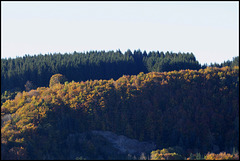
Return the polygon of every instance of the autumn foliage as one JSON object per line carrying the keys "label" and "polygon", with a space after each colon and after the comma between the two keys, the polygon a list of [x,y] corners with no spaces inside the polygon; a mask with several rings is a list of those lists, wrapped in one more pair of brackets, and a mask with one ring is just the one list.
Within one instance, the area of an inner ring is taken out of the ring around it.
{"label": "autumn foliage", "polygon": [[65,78],[66,77],[61,74],[56,74],[54,75],[50,78],[49,87],[51,87],[56,84],[64,84],[65,80],[66,81],[68,80]]}
{"label": "autumn foliage", "polygon": [[[91,80],[79,82],[70,82],[54,83],[60,81],[51,78],[50,83],[50,87],[40,87],[34,90],[19,92],[13,100],[7,100],[1,107],[1,118],[6,118],[2,120],[1,129],[2,159],[7,159],[10,154],[15,158],[44,159],[68,159],[69,150],[66,141],[67,136],[73,133],[77,133],[92,130],[108,130],[120,135],[124,135],[142,141],[154,141],[159,149],[172,146],[179,146],[186,150],[191,150],[196,149],[202,153],[207,153],[217,147],[218,151],[227,151],[233,147],[239,147],[239,67],[232,68],[226,67],[221,68],[211,67],[205,69],[195,70],[185,70],[166,72],[160,72],[140,73],[137,75],[124,75],[116,81],[112,79],[106,80]],[[179,154],[172,152],[157,152],[152,154],[152,159],[167,158],[177,158]],[[216,157],[220,157],[209,154],[207,158]],[[228,158],[232,157],[225,154]]]}
{"label": "autumn foliage", "polygon": [[183,157],[175,152],[172,152],[172,153],[167,150],[169,149],[165,149],[165,148],[161,150],[152,151],[151,154],[151,160],[183,160]]}
{"label": "autumn foliage", "polygon": [[238,154],[233,155],[225,152],[222,152],[218,154],[213,153],[209,153],[205,156],[205,160],[239,160],[239,158]]}

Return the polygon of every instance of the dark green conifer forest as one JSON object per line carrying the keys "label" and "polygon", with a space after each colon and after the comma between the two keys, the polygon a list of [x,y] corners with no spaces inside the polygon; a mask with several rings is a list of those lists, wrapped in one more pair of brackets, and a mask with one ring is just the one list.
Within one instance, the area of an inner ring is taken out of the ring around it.
{"label": "dark green conifer forest", "polygon": [[[33,160],[42,159],[100,159],[119,159],[119,154],[114,155],[108,155],[101,149],[100,145],[105,147],[109,145],[100,138],[96,139],[89,137],[82,145],[70,144],[69,138],[74,135],[95,130],[104,131],[110,131],[118,135],[122,135],[143,142],[151,141],[156,145],[155,149],[145,157],[136,158],[157,160],[166,159],[204,159],[208,160],[219,159],[238,159],[239,141],[239,56],[219,64],[201,65],[192,53],[177,53],[153,51],[147,53],[139,50],[123,52],[119,51],[92,51],[84,53],[61,54],[61,53],[20,57],[13,59],[1,59],[1,159],[29,159]],[[129,155],[125,154],[120,159],[129,159]]]}
{"label": "dark green conifer forest", "polygon": [[29,81],[36,87],[47,87],[49,84],[49,80],[52,75],[59,73],[63,74],[69,81],[82,81],[100,79],[109,79],[113,78],[115,80],[124,75],[135,75],[141,72],[147,73],[153,71],[158,72],[185,69],[200,69],[201,65],[196,60],[195,56],[191,53],[171,53],[155,52],[153,51],[148,53],[137,50],[133,52],[129,50],[123,53],[120,50],[116,51],[93,51],[82,53],[75,52],[70,54],[65,53],[65,54],[58,53],[33,56],[27,55],[23,57],[18,57],[15,59],[1,59],[1,93],[7,90],[25,90],[25,84]]}

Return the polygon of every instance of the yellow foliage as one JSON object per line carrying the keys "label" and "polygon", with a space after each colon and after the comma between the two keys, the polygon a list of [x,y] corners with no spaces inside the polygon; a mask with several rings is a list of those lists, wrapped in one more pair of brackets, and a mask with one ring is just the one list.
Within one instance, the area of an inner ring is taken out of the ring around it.
{"label": "yellow foliage", "polygon": [[233,160],[234,159],[233,155],[230,154],[225,152],[222,152],[218,154],[212,153],[208,153],[205,157],[206,160]]}
{"label": "yellow foliage", "polygon": [[174,152],[172,153],[169,152],[167,148],[166,150],[165,148],[161,150],[158,150],[160,149],[151,152],[151,160],[181,160],[182,158],[180,155]]}

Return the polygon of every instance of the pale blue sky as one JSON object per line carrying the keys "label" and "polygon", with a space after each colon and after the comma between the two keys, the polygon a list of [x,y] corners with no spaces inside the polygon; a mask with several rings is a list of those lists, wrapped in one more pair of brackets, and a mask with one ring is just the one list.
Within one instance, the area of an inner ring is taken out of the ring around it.
{"label": "pale blue sky", "polygon": [[201,64],[214,62],[221,63],[225,60],[233,60],[231,58],[239,55],[239,1],[190,2],[150,1],[134,1],[130,2],[124,1],[113,2],[105,1],[84,1],[69,1],[50,2],[44,1],[22,1],[8,2],[1,1],[1,57],[4,58],[22,56],[26,54],[33,55],[59,52],[61,53],[77,51],[81,52],[93,50],[120,50],[124,52],[128,49],[146,51],[152,51],[193,52],[197,59]]}

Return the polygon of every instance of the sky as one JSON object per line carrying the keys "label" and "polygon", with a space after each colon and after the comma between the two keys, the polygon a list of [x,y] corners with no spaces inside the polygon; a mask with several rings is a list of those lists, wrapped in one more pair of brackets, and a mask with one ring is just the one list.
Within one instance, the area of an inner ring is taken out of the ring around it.
{"label": "sky", "polygon": [[157,51],[181,53],[192,52],[200,64],[221,63],[224,61],[230,60],[234,57],[239,55],[239,1],[180,1],[102,1],[1,1],[1,58],[12,58],[21,57],[26,54],[33,55],[53,53],[63,53],[84,52],[94,50],[100,51],[103,50],[107,51],[112,50],[116,51],[120,49],[123,53],[129,49],[132,51],[140,49],[142,51]]}

